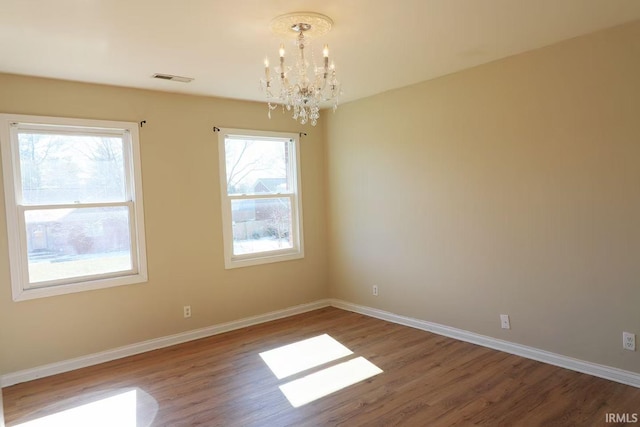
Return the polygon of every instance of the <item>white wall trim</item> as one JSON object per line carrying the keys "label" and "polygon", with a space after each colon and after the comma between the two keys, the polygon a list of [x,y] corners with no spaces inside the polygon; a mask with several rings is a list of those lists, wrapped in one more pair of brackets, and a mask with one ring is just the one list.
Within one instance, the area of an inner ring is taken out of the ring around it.
{"label": "white wall trim", "polygon": [[142,342],[80,357],[0,376],[0,388],[28,381],[110,361],[129,356],[227,332],[249,326],[287,317],[330,306],[426,331],[516,355],[549,364],[640,388],[640,374],[633,372],[581,360],[558,354],[439,324],[396,314],[389,312],[336,299],[325,299],[313,302],[263,314]]}
{"label": "white wall trim", "polygon": [[7,374],[0,376],[0,388],[40,378],[70,371],[118,359],[125,357],[182,343],[223,333],[242,328],[319,309],[331,305],[328,298],[310,303],[295,306],[284,309],[198,329],[150,340],[80,357]]}
{"label": "white wall trim", "polygon": [[331,305],[338,308],[426,331],[501,351],[564,368],[640,388],[640,374],[633,372],[581,360],[527,346],[510,342],[487,336],[435,323],[399,315],[373,308],[354,304],[336,299],[331,299]]}

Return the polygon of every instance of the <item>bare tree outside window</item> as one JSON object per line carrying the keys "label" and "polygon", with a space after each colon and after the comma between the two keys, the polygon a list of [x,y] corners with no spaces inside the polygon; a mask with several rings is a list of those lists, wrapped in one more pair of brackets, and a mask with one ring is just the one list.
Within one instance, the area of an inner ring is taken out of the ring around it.
{"label": "bare tree outside window", "polygon": [[296,193],[296,177],[292,163],[292,139],[284,138],[255,138],[238,136],[224,138],[224,162],[226,178],[226,195],[229,199],[229,205],[233,241],[232,250],[234,256],[244,256],[266,252],[290,250],[298,245],[297,224],[292,218]]}
{"label": "bare tree outside window", "polygon": [[73,205],[79,208],[31,210],[26,213],[27,239],[30,279],[32,283],[85,274],[87,269],[81,266],[93,265],[88,271],[108,272],[112,269],[127,270],[131,268],[129,240],[129,221],[127,209],[110,207],[98,208],[81,208],[79,204],[125,201],[123,140],[119,137],[20,132],[18,136],[21,166],[23,202],[27,204]]}
{"label": "bare tree outside window", "polygon": [[8,232],[11,284],[14,301],[19,301],[145,282],[147,277],[139,134],[138,123],[12,114],[0,114],[0,147],[3,166],[5,205]]}

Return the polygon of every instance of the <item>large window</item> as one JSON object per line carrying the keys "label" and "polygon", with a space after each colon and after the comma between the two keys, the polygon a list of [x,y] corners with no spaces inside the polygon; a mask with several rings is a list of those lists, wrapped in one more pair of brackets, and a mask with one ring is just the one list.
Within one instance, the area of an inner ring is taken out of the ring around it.
{"label": "large window", "polygon": [[142,282],[147,279],[144,237],[142,194],[137,123],[130,123],[1,114],[0,119],[0,133],[12,285],[14,301]]}
{"label": "large window", "polygon": [[302,220],[299,173],[298,135],[266,132],[226,129],[221,129],[219,137],[223,230],[225,250],[225,267],[229,268],[295,259],[303,257]]}

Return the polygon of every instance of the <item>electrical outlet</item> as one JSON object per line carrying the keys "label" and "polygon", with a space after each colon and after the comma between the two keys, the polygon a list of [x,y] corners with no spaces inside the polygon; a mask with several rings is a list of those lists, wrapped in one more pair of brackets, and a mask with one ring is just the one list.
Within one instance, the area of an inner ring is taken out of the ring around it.
{"label": "electrical outlet", "polygon": [[183,307],[183,312],[184,318],[190,318],[191,316],[191,306],[189,305]]}
{"label": "electrical outlet", "polygon": [[372,288],[372,292],[374,296],[378,296],[378,287],[377,285],[373,285]]}
{"label": "electrical outlet", "polygon": [[635,334],[628,332],[623,332],[623,348],[627,350],[634,351],[635,351]]}
{"label": "electrical outlet", "polygon": [[509,316],[505,314],[501,314],[500,316],[501,324],[501,328],[504,329],[510,329],[510,321]]}

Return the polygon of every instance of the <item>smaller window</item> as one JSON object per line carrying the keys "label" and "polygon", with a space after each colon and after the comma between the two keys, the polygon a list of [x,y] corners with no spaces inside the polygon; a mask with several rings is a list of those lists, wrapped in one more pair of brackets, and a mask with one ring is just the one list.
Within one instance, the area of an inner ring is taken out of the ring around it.
{"label": "smaller window", "polygon": [[225,259],[225,268],[230,268],[303,258],[302,219],[298,147],[298,135],[268,132],[222,129],[219,135],[220,173],[222,201],[222,211]]}
{"label": "smaller window", "polygon": [[2,154],[12,288],[14,300],[29,299],[146,281],[146,265],[138,135],[137,123],[130,123],[15,115],[0,115],[0,139]]}

